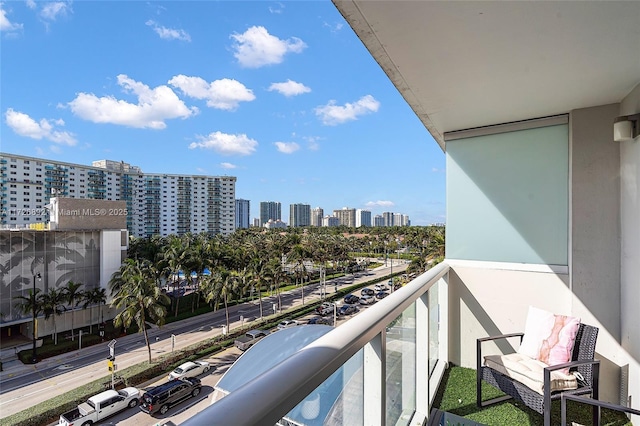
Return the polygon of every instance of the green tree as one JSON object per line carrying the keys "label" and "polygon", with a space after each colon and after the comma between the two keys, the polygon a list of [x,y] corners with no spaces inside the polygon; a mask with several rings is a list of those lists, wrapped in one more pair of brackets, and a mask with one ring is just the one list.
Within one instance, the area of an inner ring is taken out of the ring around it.
{"label": "green tree", "polygon": [[149,262],[137,260],[127,259],[118,273],[113,275],[109,283],[112,290],[113,299],[110,306],[121,310],[113,320],[116,327],[123,326],[128,329],[133,322],[144,336],[148,351],[148,361],[152,361],[150,344],[146,327],[147,318],[151,320],[158,325],[163,325],[167,312],[166,306],[170,304],[169,298],[157,287],[154,273]]}
{"label": "green tree", "polygon": [[84,297],[84,292],[79,288],[84,285],[81,283],[77,283],[72,281],[68,281],[66,287],[63,287],[62,290],[65,300],[69,306],[71,310],[71,333],[72,341],[74,341],[74,311],[76,307],[80,304]]}
{"label": "green tree", "polygon": [[[42,312],[42,306],[40,302],[38,296],[41,290],[38,288],[36,288],[34,293],[29,289],[28,296],[18,296],[13,299],[17,301],[14,306],[21,314],[26,315],[32,315],[34,319]],[[35,350],[36,328],[33,326],[32,333],[33,341]],[[32,357],[36,363],[35,357],[33,352]]]}
{"label": "green tree", "polygon": [[222,267],[215,269],[217,270],[204,280],[202,287],[205,299],[209,303],[222,299],[225,307],[226,325],[227,332],[230,331],[230,325],[228,307],[228,300],[233,297],[238,287],[239,281],[237,273]]}
{"label": "green tree", "polygon": [[66,298],[64,292],[55,288],[49,288],[49,290],[46,294],[41,294],[39,298],[45,320],[52,319],[54,341],[54,345],[57,345],[58,341],[57,336],[57,332],[56,317],[60,315],[65,311],[64,304],[66,302]]}
{"label": "green tree", "polygon": [[[85,292],[84,295],[84,303],[83,308],[85,309],[90,306],[90,318],[94,317],[92,314],[93,306],[97,304],[100,309],[101,314],[103,304],[106,303],[107,296],[106,291],[104,288],[97,287]],[[92,322],[90,319],[90,333],[92,333]]]}

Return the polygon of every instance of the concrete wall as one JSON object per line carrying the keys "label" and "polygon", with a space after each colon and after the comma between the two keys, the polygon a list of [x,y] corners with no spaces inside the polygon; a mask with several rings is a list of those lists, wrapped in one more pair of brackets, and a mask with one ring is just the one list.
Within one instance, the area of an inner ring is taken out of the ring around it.
{"label": "concrete wall", "polygon": [[[632,396],[633,406],[640,410],[640,280],[640,137],[632,141],[620,143],[621,219],[621,345],[630,355],[632,359],[629,368],[629,386],[628,393]],[[624,99],[620,105],[619,115],[630,115],[640,113],[640,83]],[[632,420],[640,424],[640,415]]]}
{"label": "concrete wall", "polygon": [[620,184],[619,176],[620,164],[619,144],[612,142],[613,122],[618,113],[618,104],[572,111],[570,120],[571,154],[571,240],[570,285],[577,299],[607,330],[619,343],[620,333]]}

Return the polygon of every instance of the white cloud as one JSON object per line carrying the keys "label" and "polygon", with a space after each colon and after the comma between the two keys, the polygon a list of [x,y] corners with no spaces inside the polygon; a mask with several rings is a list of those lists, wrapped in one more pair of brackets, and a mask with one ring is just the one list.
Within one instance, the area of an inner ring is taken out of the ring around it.
{"label": "white cloud", "polygon": [[64,126],[64,121],[60,119],[56,120],[42,119],[38,122],[25,113],[19,112],[9,108],[5,114],[5,119],[8,126],[18,135],[38,140],[45,139],[60,144],[70,146],[75,146],[77,142],[72,133],[64,131],[55,130],[53,126]]}
{"label": "white cloud", "polygon": [[233,34],[229,36],[237,42],[231,48],[235,51],[234,56],[242,66],[250,68],[257,68],[262,66],[281,63],[285,54],[292,52],[299,53],[307,46],[301,39],[294,37],[287,40],[282,40],[272,35],[262,26],[253,26],[242,34]]}
{"label": "white cloud", "polygon": [[112,96],[98,97],[91,93],[79,93],[75,99],[68,103],[72,111],[81,118],[97,123],[107,123],[139,128],[166,129],[165,119],[186,118],[198,113],[198,109],[194,107],[188,108],[169,87],[164,85],[151,89],[146,85],[129,78],[128,76],[122,74],[117,77],[119,85],[123,87],[125,91],[136,95],[138,103],[130,103],[124,100],[118,100]]}
{"label": "white cloud", "polygon": [[327,22],[323,22],[323,26],[328,27],[330,31],[330,32],[335,33],[339,32],[343,27],[344,24],[342,22],[338,22],[332,25]]}
{"label": "white cloud", "polygon": [[36,4],[35,0],[27,0],[26,3],[26,4],[28,8],[33,10],[34,9],[37,7]]}
{"label": "white cloud", "polygon": [[326,105],[315,108],[315,113],[325,125],[335,125],[358,119],[359,116],[375,112],[379,109],[380,102],[370,95],[364,96],[354,103],[347,103],[343,106],[336,105],[333,99]]}
{"label": "white cloud", "polygon": [[247,102],[255,100],[255,96],[251,90],[247,88],[241,83],[232,79],[224,79],[216,80],[210,83],[199,77],[192,77],[183,75],[174,76],[174,77],[167,83],[179,89],[187,96],[198,99],[206,99],[209,107],[226,110],[233,110],[237,108],[240,102]]}
{"label": "white cloud", "polygon": [[42,8],[40,12],[40,17],[48,21],[55,21],[59,15],[66,15],[72,11],[71,6],[71,1],[67,2],[54,2],[46,3]]}
{"label": "white cloud", "polygon": [[279,152],[287,154],[291,154],[300,149],[300,147],[297,143],[293,142],[275,142],[275,144]]}
{"label": "white cloud", "polygon": [[4,8],[2,3],[0,3],[0,31],[8,32],[12,32],[24,29],[23,28],[23,24],[15,23],[11,22],[6,16],[7,12]]}
{"label": "white cloud", "polygon": [[312,136],[303,138],[307,141],[308,145],[308,149],[314,151],[319,150],[320,146],[318,142],[321,138]]}
{"label": "white cloud", "polygon": [[221,163],[220,162],[220,166],[224,169],[233,169],[237,168],[237,166],[231,163],[225,162]]}
{"label": "white cloud", "polygon": [[395,205],[392,201],[387,201],[380,200],[376,201],[371,201],[366,203],[366,207],[391,207]]}
{"label": "white cloud", "polygon": [[217,131],[205,136],[197,136],[198,142],[192,142],[189,146],[190,149],[202,148],[203,149],[210,149],[224,155],[231,155],[235,154],[242,155],[249,155],[255,152],[258,142],[250,138],[245,134],[227,134]]}
{"label": "white cloud", "polygon": [[281,14],[285,8],[285,6],[283,3],[279,2],[277,2],[276,5],[278,7],[269,6],[268,10],[269,10],[270,13],[275,14]]}
{"label": "white cloud", "polygon": [[271,84],[268,90],[271,91],[276,91],[287,97],[296,96],[302,94],[311,92],[311,89],[303,84],[288,79],[286,82],[276,83]]}
{"label": "white cloud", "polygon": [[174,29],[165,27],[160,25],[152,20],[148,20],[146,23],[147,26],[151,26],[158,35],[163,39],[173,40],[173,39],[190,42],[191,38],[188,33],[181,29]]}

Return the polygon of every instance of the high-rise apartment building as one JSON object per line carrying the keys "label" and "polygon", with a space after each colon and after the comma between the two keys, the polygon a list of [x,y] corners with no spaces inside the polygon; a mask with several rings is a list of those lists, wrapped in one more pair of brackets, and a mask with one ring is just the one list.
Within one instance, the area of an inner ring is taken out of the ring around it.
{"label": "high-rise apartment building", "polygon": [[323,226],[323,222],[324,212],[322,208],[318,207],[311,209],[311,226],[314,226],[319,227]]}
{"label": "high-rise apartment building", "polygon": [[333,227],[338,226],[341,224],[339,218],[335,216],[327,216],[323,218],[323,221],[322,226],[327,227]]}
{"label": "high-rise apartment building", "polygon": [[341,225],[349,227],[356,227],[356,216],[355,209],[353,208],[344,207],[343,209],[339,210],[334,210],[332,215],[339,219]]}
{"label": "high-rise apartment building", "polygon": [[385,221],[383,216],[381,215],[376,215],[374,218],[373,222],[373,226],[378,227],[386,226],[385,225]]}
{"label": "high-rise apartment building", "polygon": [[358,227],[371,227],[372,223],[371,218],[371,212],[367,210],[359,209],[357,209],[355,215],[355,226]]}
{"label": "high-rise apartment building", "polygon": [[302,227],[311,225],[311,209],[310,205],[304,204],[291,204],[290,206],[289,227]]}
{"label": "high-rise apartment building", "polygon": [[250,220],[250,201],[242,199],[235,199],[235,225],[236,229],[244,229],[249,228]]}
{"label": "high-rise apartment building", "polygon": [[236,177],[225,177],[193,175],[155,174],[144,173],[137,167],[127,163],[101,159],[89,166],[2,153],[0,157],[2,212],[0,218],[0,224],[12,227],[17,227],[50,220],[45,208],[52,197],[61,197],[112,200],[124,200],[127,207],[127,228],[132,235],[140,237],[189,233],[201,233],[229,235],[235,230],[235,189]]}
{"label": "high-rise apartment building", "polygon": [[394,214],[391,212],[383,212],[382,217],[383,215],[384,221],[384,225],[382,226],[391,227],[389,226],[394,226]]}
{"label": "high-rise apartment building", "polygon": [[276,221],[281,220],[281,203],[272,201],[264,201],[260,203],[260,222],[261,226],[270,220]]}

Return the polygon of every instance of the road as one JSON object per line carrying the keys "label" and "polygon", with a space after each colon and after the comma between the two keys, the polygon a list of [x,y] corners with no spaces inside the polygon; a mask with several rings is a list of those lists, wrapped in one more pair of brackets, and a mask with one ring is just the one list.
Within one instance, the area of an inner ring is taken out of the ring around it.
{"label": "road", "polygon": [[[23,410],[82,385],[106,376],[106,357],[110,353],[105,343],[76,351],[62,358],[40,363],[19,374],[3,376],[0,392],[0,417],[5,417]],[[171,334],[176,335],[175,350],[221,334],[225,319],[225,310],[221,310],[182,321],[166,325],[159,329],[150,330],[152,358],[171,351]],[[146,361],[149,355],[141,333],[118,340],[116,347],[116,363],[120,369]],[[390,272],[390,265],[377,268],[372,271],[343,277],[327,282],[327,291],[329,295],[335,291],[335,285],[339,288],[382,277]],[[231,329],[241,326],[240,315],[244,318],[244,325],[250,320],[259,317],[260,309],[259,300],[229,307]],[[282,311],[302,304],[302,290],[298,288],[281,294]],[[305,304],[320,300],[320,284],[305,285]],[[263,297],[262,303],[264,316],[273,314],[273,307],[276,297]],[[395,272],[406,269],[407,265],[395,263]],[[203,396],[208,394],[204,388]]]}

